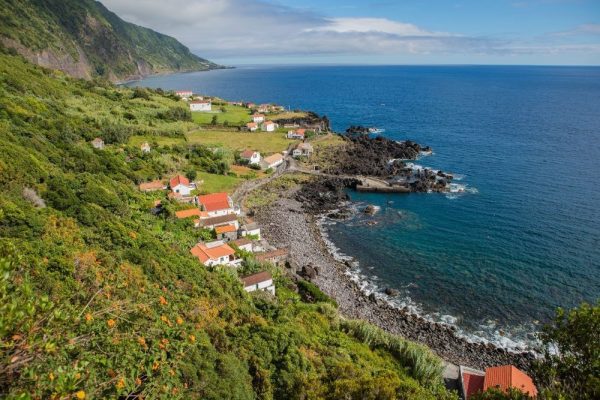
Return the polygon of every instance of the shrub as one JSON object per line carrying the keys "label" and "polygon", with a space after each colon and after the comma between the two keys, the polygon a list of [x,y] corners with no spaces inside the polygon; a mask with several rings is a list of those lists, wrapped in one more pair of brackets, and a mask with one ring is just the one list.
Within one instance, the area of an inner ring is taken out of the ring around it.
{"label": "shrub", "polygon": [[424,346],[409,342],[397,336],[390,334],[375,326],[361,320],[343,320],[341,323],[341,328],[348,333],[373,348],[382,348],[392,353],[399,362],[407,368],[411,376],[427,387],[434,388],[443,384],[442,374],[443,370],[443,365],[441,359],[433,354],[429,349]]}
{"label": "shrub", "polygon": [[300,280],[297,285],[300,294],[305,301],[312,302],[324,302],[329,303],[337,307],[337,303],[332,299],[320,290],[318,286],[308,281],[304,280]]}

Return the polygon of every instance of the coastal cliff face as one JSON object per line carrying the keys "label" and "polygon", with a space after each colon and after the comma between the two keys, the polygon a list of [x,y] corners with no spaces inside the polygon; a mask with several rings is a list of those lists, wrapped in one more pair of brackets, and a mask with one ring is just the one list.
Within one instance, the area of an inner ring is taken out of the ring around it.
{"label": "coastal cliff face", "polygon": [[14,49],[29,61],[48,68],[61,70],[74,77],[87,79],[100,77],[115,81],[138,79],[152,74],[174,72],[206,70],[223,67],[192,54],[189,49],[173,38],[143,27],[126,22],[104,7],[101,3],[91,0],[0,0],[0,42],[6,47]]}

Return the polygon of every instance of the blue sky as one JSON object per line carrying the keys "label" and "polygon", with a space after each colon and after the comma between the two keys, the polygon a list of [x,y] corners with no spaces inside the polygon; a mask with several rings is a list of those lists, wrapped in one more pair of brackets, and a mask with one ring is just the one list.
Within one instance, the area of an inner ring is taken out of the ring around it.
{"label": "blue sky", "polygon": [[228,65],[270,63],[397,64],[543,64],[600,65],[600,0],[450,0],[366,0],[362,1],[320,0],[163,0],[103,0],[104,4],[123,18],[174,36],[199,55]]}

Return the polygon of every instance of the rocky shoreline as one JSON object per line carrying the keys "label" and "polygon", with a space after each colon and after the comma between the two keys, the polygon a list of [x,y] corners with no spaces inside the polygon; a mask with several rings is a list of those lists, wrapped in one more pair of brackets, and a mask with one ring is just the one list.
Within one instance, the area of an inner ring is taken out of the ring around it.
{"label": "rocky shoreline", "polygon": [[321,213],[344,200],[344,194],[334,189],[339,185],[323,186],[329,190],[320,191],[319,197],[323,202],[314,202],[303,187],[296,187],[281,194],[278,200],[270,205],[254,210],[254,218],[262,226],[263,234],[270,243],[278,247],[289,248],[291,261],[291,272],[313,282],[324,292],[337,301],[341,313],[348,318],[358,318],[366,320],[390,332],[426,345],[447,362],[481,369],[494,365],[512,364],[528,372],[534,356],[530,353],[514,353],[490,344],[472,343],[457,335],[453,327],[428,321],[421,317],[410,313],[407,309],[398,309],[387,302],[364,294],[347,273],[349,266],[335,259],[329,250],[319,228],[317,210]]}

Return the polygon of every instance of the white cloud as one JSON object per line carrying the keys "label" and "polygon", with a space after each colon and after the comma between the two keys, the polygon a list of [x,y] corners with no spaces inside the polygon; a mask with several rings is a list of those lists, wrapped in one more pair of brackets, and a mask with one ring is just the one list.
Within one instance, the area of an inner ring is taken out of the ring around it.
{"label": "white cloud", "polygon": [[600,24],[582,24],[572,29],[564,31],[558,32],[553,33],[553,35],[558,36],[564,36],[587,35],[600,35]]}
{"label": "white cloud", "polygon": [[315,28],[310,28],[306,31],[326,31],[342,33],[354,32],[367,33],[383,33],[403,36],[422,37],[445,36],[453,36],[447,33],[433,32],[420,28],[413,24],[394,21],[383,18],[334,18],[328,20],[326,25]]}
{"label": "white cloud", "polygon": [[[229,59],[253,59],[283,57],[329,56],[334,58],[343,55],[361,56],[384,55],[390,57],[429,55],[451,55],[464,54],[477,55],[532,54],[556,54],[562,52],[574,53],[584,46],[545,43],[541,46],[520,41],[485,37],[473,37],[451,32],[439,32],[409,23],[385,18],[327,18],[312,12],[276,4],[263,0],[136,0],[103,0],[104,4],[124,19],[175,37],[196,53],[204,57],[225,61]],[[588,32],[596,32],[598,26],[591,24],[576,28]],[[586,46],[584,51],[593,51],[599,56],[595,46]]]}

